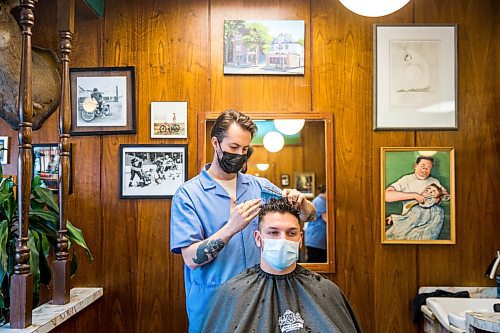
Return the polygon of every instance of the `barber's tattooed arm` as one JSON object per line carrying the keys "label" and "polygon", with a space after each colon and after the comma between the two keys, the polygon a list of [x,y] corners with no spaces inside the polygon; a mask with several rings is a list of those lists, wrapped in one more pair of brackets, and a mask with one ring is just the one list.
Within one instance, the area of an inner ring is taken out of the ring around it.
{"label": "barber's tattooed arm", "polygon": [[[210,260],[215,258],[224,247],[225,243],[220,239],[213,240],[207,240],[202,242],[198,247],[196,251],[196,257],[192,258],[193,262],[200,265]],[[210,259],[208,255],[210,255]]]}

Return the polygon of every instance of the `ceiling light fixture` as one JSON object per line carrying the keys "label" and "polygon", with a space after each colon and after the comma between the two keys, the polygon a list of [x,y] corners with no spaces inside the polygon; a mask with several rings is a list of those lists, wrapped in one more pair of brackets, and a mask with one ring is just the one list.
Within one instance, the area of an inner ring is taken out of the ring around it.
{"label": "ceiling light fixture", "polygon": [[266,133],[263,139],[263,144],[266,150],[273,153],[280,151],[283,148],[284,144],[284,138],[282,134],[278,132],[273,131]]}
{"label": "ceiling light fixture", "polygon": [[378,17],[388,15],[400,9],[406,5],[410,0],[339,0],[346,8],[359,15],[370,17]]}
{"label": "ceiling light fixture", "polygon": [[274,124],[277,130],[286,135],[292,135],[296,134],[301,131],[305,123],[305,119],[274,119]]}

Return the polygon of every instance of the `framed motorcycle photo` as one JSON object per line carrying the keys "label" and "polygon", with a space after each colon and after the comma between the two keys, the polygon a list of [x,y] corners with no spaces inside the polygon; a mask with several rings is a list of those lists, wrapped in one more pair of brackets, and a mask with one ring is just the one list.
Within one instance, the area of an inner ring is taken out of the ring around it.
{"label": "framed motorcycle photo", "polygon": [[71,135],[95,135],[118,134],[136,134],[135,99],[135,74],[134,67],[99,67],[97,68],[70,68],[71,102]]}
{"label": "framed motorcycle photo", "polygon": [[151,102],[151,138],[187,138],[187,102]]}

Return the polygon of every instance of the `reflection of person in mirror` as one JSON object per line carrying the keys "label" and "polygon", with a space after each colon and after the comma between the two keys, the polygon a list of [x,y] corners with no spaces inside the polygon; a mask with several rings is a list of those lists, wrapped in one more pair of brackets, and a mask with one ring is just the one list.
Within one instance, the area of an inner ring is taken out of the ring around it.
{"label": "reflection of person in mirror", "polygon": [[412,200],[415,200],[419,203],[425,203],[425,197],[421,194],[427,186],[433,183],[440,187],[445,195],[447,194],[447,190],[442,186],[438,179],[431,176],[431,172],[434,162],[434,158],[429,156],[419,156],[414,164],[414,173],[403,176],[395,182],[387,187],[385,191],[385,202],[393,202],[402,201],[403,206]]}
{"label": "reflection of person in mirror", "polygon": [[201,328],[204,313],[207,311],[207,304],[216,287],[248,268],[260,262],[260,251],[253,240],[253,231],[256,229],[262,194],[266,186],[296,204],[302,211],[301,217],[304,221],[314,215],[314,207],[311,202],[305,199],[305,195],[294,189],[282,190],[268,180],[240,172],[247,158],[247,153],[252,139],[257,130],[255,123],[247,116],[235,110],[226,110],[216,119],[212,129],[210,142],[214,150],[212,163],[205,166],[199,175],[184,183],[176,192],[172,200],[170,248],[173,253],[182,254],[185,266],[184,275],[186,298],[186,306],[189,322],[189,332],[198,332]]}
{"label": "reflection of person in mirror", "polygon": [[283,199],[272,199],[261,207],[259,214],[259,222],[253,235],[255,242],[261,251],[260,262],[233,278],[218,288],[207,307],[204,325],[202,332],[264,332],[362,332],[349,302],[337,285],[318,274],[308,270],[297,264],[299,249],[302,244],[301,224],[299,218],[300,210],[287,200]]}
{"label": "reflection of person in mirror", "polygon": [[307,253],[307,262],[322,263],[327,262],[326,231],[327,215],[326,192],[326,186],[322,184],[318,188],[319,193],[312,202],[316,209],[315,221],[308,222],[307,227],[305,230],[305,242]]}
{"label": "reflection of person in mirror", "polygon": [[443,197],[443,189],[436,184],[432,183],[426,187],[421,194],[425,199],[422,204],[415,200],[409,202],[403,207],[403,211],[401,215],[393,214],[386,218],[386,224],[391,226],[386,231],[386,239],[413,240],[433,240],[438,239],[444,222],[444,210],[439,204],[442,200],[450,196]]}
{"label": "reflection of person in mirror", "polygon": [[58,172],[58,163],[55,158],[55,154],[51,154],[50,157],[50,159],[47,165],[46,171],[48,172],[46,173],[54,174]]}

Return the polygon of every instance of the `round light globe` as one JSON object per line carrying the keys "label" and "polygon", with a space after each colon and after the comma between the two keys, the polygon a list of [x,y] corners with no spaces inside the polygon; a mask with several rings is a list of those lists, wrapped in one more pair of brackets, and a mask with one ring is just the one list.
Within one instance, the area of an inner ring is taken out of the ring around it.
{"label": "round light globe", "polygon": [[283,148],[284,144],[284,138],[282,134],[278,132],[272,131],[266,134],[263,139],[263,144],[266,150],[273,153],[279,151]]}
{"label": "round light globe", "polygon": [[282,133],[286,135],[293,135],[298,133],[303,127],[305,123],[305,119],[275,119],[274,122],[275,127]]}
{"label": "round light globe", "polygon": [[359,15],[370,17],[378,17],[387,15],[392,13],[400,9],[407,4],[411,0],[339,0],[346,8]]}
{"label": "round light globe", "polygon": [[269,168],[269,164],[267,163],[260,163],[256,164],[257,169],[261,171],[265,171]]}

